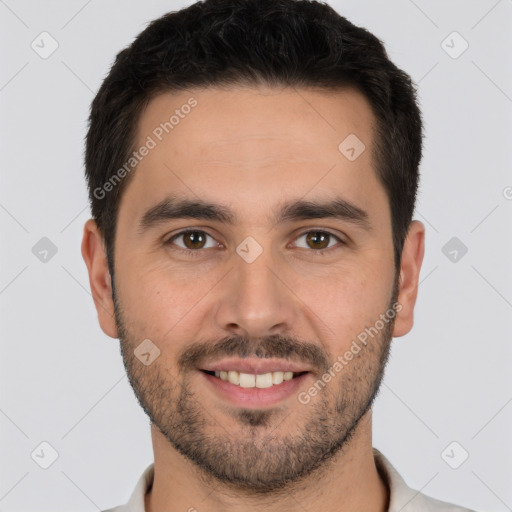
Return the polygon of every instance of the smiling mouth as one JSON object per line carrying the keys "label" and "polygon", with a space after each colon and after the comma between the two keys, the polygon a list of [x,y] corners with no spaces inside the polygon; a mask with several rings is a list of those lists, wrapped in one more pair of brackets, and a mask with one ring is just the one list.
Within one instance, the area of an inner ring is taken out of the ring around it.
{"label": "smiling mouth", "polygon": [[260,374],[250,374],[231,370],[229,371],[216,371],[200,370],[203,372],[239,387],[248,388],[267,388],[279,385],[286,381],[291,380],[309,372],[305,371],[301,372],[292,372],[288,371],[284,372],[279,371]]}

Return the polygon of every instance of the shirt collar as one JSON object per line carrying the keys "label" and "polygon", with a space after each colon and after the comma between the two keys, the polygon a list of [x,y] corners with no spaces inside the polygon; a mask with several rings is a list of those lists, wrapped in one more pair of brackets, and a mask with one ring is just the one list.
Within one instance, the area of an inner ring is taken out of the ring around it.
{"label": "shirt collar", "polygon": [[388,512],[405,512],[409,511],[420,512],[431,510],[425,505],[423,495],[418,491],[413,490],[407,485],[405,481],[385,456],[377,449],[373,447],[374,460],[379,473],[386,483],[390,492],[390,500],[388,508]]}
{"label": "shirt collar", "polygon": [[[388,486],[390,497],[388,512],[430,512],[432,503],[441,503],[433,499],[429,498],[417,491],[410,488],[401,476],[385,456],[377,449],[373,448],[374,459],[376,464],[377,470]],[[151,463],[144,471],[139,479],[133,492],[129,500],[126,505],[116,510],[116,512],[145,512],[145,495],[151,487],[153,483],[154,473],[154,463]],[[453,510],[463,510],[455,507],[454,506]]]}

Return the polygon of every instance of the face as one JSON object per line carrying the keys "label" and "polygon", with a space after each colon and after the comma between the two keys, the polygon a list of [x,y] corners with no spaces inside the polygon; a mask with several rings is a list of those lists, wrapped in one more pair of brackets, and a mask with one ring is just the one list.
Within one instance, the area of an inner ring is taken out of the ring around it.
{"label": "face", "polygon": [[[151,147],[140,161],[121,199],[115,245],[114,303],[109,303],[110,281],[94,294],[102,327],[108,335],[120,338],[124,364],[137,398],[154,425],[171,446],[202,469],[203,475],[243,490],[259,493],[272,492],[323,467],[352,437],[378,390],[393,334],[400,335],[410,329],[421,250],[405,248],[400,288],[394,268],[390,211],[387,196],[375,173],[371,152],[374,118],[365,97],[352,90],[327,93],[309,90],[238,88],[226,90],[212,89],[163,94],[153,99],[139,121],[137,147]],[[349,147],[338,145],[353,133]],[[97,256],[98,268],[105,270],[105,260]],[[88,251],[90,275],[94,263]]]}

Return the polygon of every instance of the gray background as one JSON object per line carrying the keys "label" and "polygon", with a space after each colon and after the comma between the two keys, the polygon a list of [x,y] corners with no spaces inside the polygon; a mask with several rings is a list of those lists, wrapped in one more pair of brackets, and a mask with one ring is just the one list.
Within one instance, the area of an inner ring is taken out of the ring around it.
{"label": "gray background", "polygon": [[[2,232],[0,283],[0,310],[2,322],[0,420],[1,443],[0,511],[93,511],[126,502],[143,470],[153,459],[148,419],[138,405],[126,378],[117,341],[109,338],[99,329],[80,248],[82,228],[89,215],[82,160],[88,106],[115,57],[152,19],[190,2],[161,1],[143,2],[0,0],[0,33],[3,64],[0,71],[1,149],[0,225]],[[385,44],[391,58],[418,82],[426,133],[421,189],[415,217],[426,224],[426,251],[413,330],[407,336],[395,339],[387,374],[374,410],[374,445],[386,455],[411,486],[429,495],[483,511],[512,511],[512,379],[510,370],[512,313],[512,176],[511,172],[512,102],[512,0],[426,1],[403,0],[362,2],[355,1],[328,1],[341,14],[376,34]],[[48,52],[52,43],[40,33],[46,30],[58,44],[56,52],[44,59],[31,46],[33,41]],[[47,470],[39,466],[52,461],[45,440],[60,456]],[[45,252],[45,237],[52,241],[58,253]],[[470,456],[457,470],[450,467],[460,461],[466,450]],[[470,47],[460,55],[466,40]],[[461,242],[469,249],[462,255]]]}

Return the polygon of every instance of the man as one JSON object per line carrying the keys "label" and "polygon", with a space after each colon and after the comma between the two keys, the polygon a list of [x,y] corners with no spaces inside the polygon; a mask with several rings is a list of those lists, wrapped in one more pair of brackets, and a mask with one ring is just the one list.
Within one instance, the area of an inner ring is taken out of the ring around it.
{"label": "man", "polygon": [[382,453],[372,447],[371,409],[384,373],[392,337],[404,336],[412,327],[419,275],[424,253],[424,225],[412,220],[422,148],[422,123],[411,78],[389,61],[380,41],[321,3],[289,0],[206,0],[152,22],[118,57],[92,104],[86,151],[86,168],[93,218],[85,224],[82,250],[101,327],[107,335],[120,339],[123,362],[137,398],[150,419],[155,461],[143,473],[127,505],[110,510],[142,512],[209,511],[460,511],[465,509],[437,501],[409,488]]}

